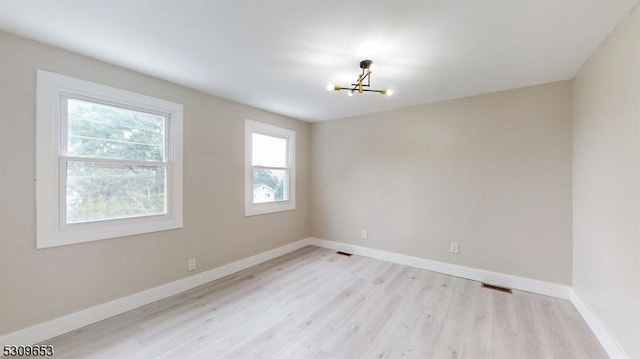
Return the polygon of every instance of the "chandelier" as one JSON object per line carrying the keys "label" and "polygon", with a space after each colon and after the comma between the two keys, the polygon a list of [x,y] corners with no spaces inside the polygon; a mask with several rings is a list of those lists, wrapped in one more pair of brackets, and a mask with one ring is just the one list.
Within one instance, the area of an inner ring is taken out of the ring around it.
{"label": "chandelier", "polygon": [[358,77],[356,83],[352,83],[350,87],[344,87],[340,85],[335,84],[331,84],[327,85],[327,91],[336,91],[347,90],[348,96],[352,96],[356,93],[371,92],[379,93],[383,95],[391,96],[393,93],[393,91],[389,89],[382,89],[376,90],[370,88],[371,74],[375,69],[375,65],[372,60],[362,60],[359,65],[362,71]]}

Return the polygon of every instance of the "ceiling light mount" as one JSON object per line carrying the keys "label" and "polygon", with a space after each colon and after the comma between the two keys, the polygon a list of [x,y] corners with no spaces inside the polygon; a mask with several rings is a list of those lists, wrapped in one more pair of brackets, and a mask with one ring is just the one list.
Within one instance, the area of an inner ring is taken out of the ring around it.
{"label": "ceiling light mount", "polygon": [[367,59],[362,61],[358,64],[362,71],[358,77],[356,83],[352,83],[350,87],[344,87],[340,85],[334,84],[330,84],[326,87],[328,91],[336,91],[347,90],[348,96],[353,96],[355,93],[372,92],[390,96],[393,92],[389,89],[379,89],[381,90],[370,89],[370,80],[372,72],[375,70],[375,65],[372,60]]}
{"label": "ceiling light mount", "polygon": [[362,60],[359,65],[361,69],[366,70],[370,69],[370,68],[373,63],[373,61],[371,60]]}

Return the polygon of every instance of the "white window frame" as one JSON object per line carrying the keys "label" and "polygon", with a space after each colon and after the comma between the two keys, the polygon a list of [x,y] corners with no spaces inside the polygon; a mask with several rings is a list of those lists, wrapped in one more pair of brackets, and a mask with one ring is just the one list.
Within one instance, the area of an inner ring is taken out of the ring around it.
{"label": "white window frame", "polygon": [[[36,248],[45,248],[180,228],[183,226],[183,105],[124,90],[37,69],[36,128]],[[62,155],[66,144],[62,143],[67,121],[64,103],[68,97],[152,113],[161,114],[165,117],[166,144],[165,149],[167,206],[165,215],[131,217],[120,219],[109,219],[79,223],[67,224],[65,216],[66,184],[66,162],[69,158]]]}
{"label": "white window frame", "polygon": [[[277,212],[296,209],[295,151],[295,131],[279,127],[248,119],[245,122],[245,216],[251,216]],[[289,174],[289,195],[287,200],[274,202],[256,203],[253,202],[253,192],[252,135],[254,133],[287,139],[287,155]]]}

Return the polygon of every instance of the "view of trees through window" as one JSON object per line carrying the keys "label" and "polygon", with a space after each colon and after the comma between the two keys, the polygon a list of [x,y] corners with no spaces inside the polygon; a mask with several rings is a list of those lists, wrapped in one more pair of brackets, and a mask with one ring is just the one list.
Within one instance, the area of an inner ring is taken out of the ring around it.
{"label": "view of trees through window", "polygon": [[67,124],[66,153],[63,154],[67,164],[66,203],[66,223],[73,223],[97,220],[164,214],[167,208],[165,150],[165,116],[81,100],[68,98],[67,102]]}

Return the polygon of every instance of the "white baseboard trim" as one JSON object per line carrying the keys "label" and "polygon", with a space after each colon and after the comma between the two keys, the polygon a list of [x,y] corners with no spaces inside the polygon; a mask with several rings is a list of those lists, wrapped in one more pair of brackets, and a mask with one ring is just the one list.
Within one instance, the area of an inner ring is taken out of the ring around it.
{"label": "white baseboard trim", "polygon": [[609,330],[604,326],[602,322],[595,314],[592,310],[577,294],[572,288],[570,300],[571,301],[592,331],[611,359],[630,359],[629,355],[625,352],[611,334]]}
{"label": "white baseboard trim", "polygon": [[35,344],[65,333],[72,331],[97,322],[126,312],[131,310],[199,286],[291,252],[309,245],[309,239],[305,238],[271,250],[215,268],[198,274],[140,292],[61,317],[4,335],[0,337],[0,347],[7,345],[26,345]]}
{"label": "white baseboard trim", "polygon": [[308,243],[312,245],[378,259],[450,275],[530,292],[565,299],[570,299],[571,295],[571,288],[568,286],[527,278],[456,265],[385,251],[346,243],[327,240],[316,238],[308,238]]}

